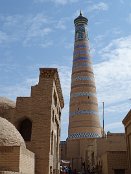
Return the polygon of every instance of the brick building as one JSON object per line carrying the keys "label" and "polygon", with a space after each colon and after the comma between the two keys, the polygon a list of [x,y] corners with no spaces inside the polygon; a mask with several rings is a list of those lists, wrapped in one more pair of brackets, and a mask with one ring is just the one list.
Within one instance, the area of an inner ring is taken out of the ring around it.
{"label": "brick building", "polygon": [[96,146],[94,146],[94,150],[96,148],[96,165],[99,172],[105,174],[128,174],[127,157],[126,142],[126,138],[124,133],[108,133],[106,137],[98,139],[96,139]]}
{"label": "brick building", "polygon": [[131,166],[131,152],[130,148],[131,144],[131,112],[129,112],[123,121],[125,128],[126,134],[116,133],[112,133],[105,135],[100,125],[98,110],[95,81],[89,47],[88,38],[88,34],[86,28],[89,19],[83,17],[81,13],[74,21],[75,27],[75,37],[73,61],[70,100],[69,125],[68,137],[66,141],[61,142],[60,152],[59,150],[60,136],[60,131],[61,111],[64,106],[64,104],[60,82],[57,69],[53,68],[40,68],[40,72],[39,81],[37,85],[31,87],[31,93],[30,97],[17,97],[16,105],[10,101],[6,101],[2,98],[0,98],[0,174],[48,174],[59,174],[60,158],[64,160],[69,160],[73,169],[77,169],[77,171],[90,170],[97,170],[97,173],[104,174],[130,174]]}
{"label": "brick building", "polygon": [[[39,81],[37,85],[31,87],[31,97],[17,97],[16,103],[16,107],[6,108],[1,105],[1,109],[0,116],[5,118],[11,122],[15,126],[22,136],[25,142],[26,146],[28,150],[24,151],[25,155],[31,153],[35,155],[35,174],[51,174],[55,174],[59,173],[59,151],[60,137],[60,133],[61,125],[60,127],[61,115],[61,111],[64,105],[63,97],[57,69],[53,68],[40,68],[40,72]],[[21,171],[25,174],[34,174],[30,172],[25,172]],[[12,152],[12,156],[15,156],[16,152]],[[16,151],[20,150],[16,146]],[[13,172],[17,172],[15,168],[14,168]],[[17,158],[17,162],[20,163],[20,162]],[[2,160],[1,157],[0,155],[0,160]],[[21,155],[21,160],[23,157]],[[0,167],[2,165],[0,162]],[[15,150],[14,146],[13,147]],[[10,160],[12,159],[7,159]]]}
{"label": "brick building", "polygon": [[121,133],[111,133],[106,135],[101,127],[99,118],[97,97],[96,93],[95,78],[94,76],[92,62],[90,54],[88,34],[87,29],[88,19],[82,16],[81,11],[80,14],[74,21],[75,27],[75,39],[74,46],[73,61],[71,81],[70,103],[69,106],[69,123],[68,136],[67,140],[61,143],[61,159],[70,161],[72,168],[78,170],[76,171],[91,170],[89,171],[96,170],[101,174],[127,174],[128,170],[127,163],[127,156],[126,141],[125,134]]}
{"label": "brick building", "polygon": [[4,174],[6,172],[7,174],[10,173],[12,174],[13,172],[29,174],[35,174],[35,160],[34,153],[28,150],[22,137],[18,131],[16,129],[10,122],[5,119],[0,117],[0,173]]}
{"label": "brick building", "polygon": [[[83,155],[86,169],[92,170],[94,168],[99,174],[131,174],[129,173],[128,173],[127,156],[126,142],[126,138],[124,133],[108,133],[107,136],[100,138],[92,139],[94,140],[77,140],[77,142],[79,141],[79,145],[78,146],[74,145],[70,146],[70,151],[71,155],[76,153],[76,156],[79,152],[80,153]],[[69,148],[67,143],[66,141],[61,143],[61,149],[62,153],[61,155],[61,159],[66,160],[68,159],[67,153],[67,148]],[[73,169],[75,163],[79,164],[81,166],[83,158],[77,158],[73,157],[70,161]],[[79,170],[81,170],[81,168],[76,168]],[[73,143],[76,144],[76,142]]]}
{"label": "brick building", "polygon": [[127,154],[128,166],[129,174],[131,173],[131,109],[123,120],[123,123],[125,127],[126,140],[127,150]]}

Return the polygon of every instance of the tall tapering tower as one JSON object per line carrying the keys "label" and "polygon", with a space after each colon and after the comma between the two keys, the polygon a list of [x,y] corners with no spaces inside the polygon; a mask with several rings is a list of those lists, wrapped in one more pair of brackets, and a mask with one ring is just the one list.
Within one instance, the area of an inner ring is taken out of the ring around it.
{"label": "tall tapering tower", "polygon": [[69,122],[68,139],[95,138],[97,138],[101,136],[101,130],[99,118],[98,113],[98,106],[96,93],[96,89],[94,76],[91,58],[90,56],[90,52],[88,40],[88,34],[87,29],[88,19],[82,16],[82,14],[80,11],[80,15],[74,20],[75,28],[75,38],[74,49],[73,62],[72,73],[71,86],[70,101]]}
{"label": "tall tapering tower", "polygon": [[91,169],[96,161],[97,152],[95,146],[96,138],[101,137],[101,130],[98,112],[98,105],[96,93],[96,89],[94,76],[90,53],[88,41],[88,35],[86,27],[87,27],[88,19],[82,16],[81,11],[80,14],[74,21],[75,27],[75,36],[74,51],[73,60],[72,75],[71,84],[70,103],[69,120],[69,124],[67,144],[67,159],[70,160],[72,168],[78,170],[76,171],[81,171],[82,167],[82,160],[86,169],[89,165]]}

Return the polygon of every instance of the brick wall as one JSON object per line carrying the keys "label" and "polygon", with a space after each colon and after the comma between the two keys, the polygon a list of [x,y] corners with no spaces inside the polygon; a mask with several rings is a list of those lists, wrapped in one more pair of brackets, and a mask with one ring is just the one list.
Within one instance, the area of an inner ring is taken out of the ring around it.
{"label": "brick wall", "polygon": [[10,171],[19,172],[19,161],[20,151],[20,147],[18,146],[0,146],[0,171]]}
{"label": "brick wall", "polygon": [[131,173],[131,109],[123,120],[123,123],[125,127],[126,141],[127,154],[128,164],[128,170],[129,174]]}
{"label": "brick wall", "polygon": [[35,158],[34,153],[33,153],[26,149],[21,147],[20,150],[20,159],[19,164],[20,172],[24,174],[35,174]]}
{"label": "brick wall", "polygon": [[28,150],[22,147],[18,146],[0,146],[0,172],[5,171],[11,171],[15,173],[16,172],[24,174],[34,174],[34,154]]}
{"label": "brick wall", "polygon": [[[16,106],[16,108],[12,110],[8,110],[5,115],[0,115],[1,116],[8,119],[9,121],[15,125],[18,130],[20,129],[21,122],[25,119],[29,119],[32,124],[31,136],[31,140],[30,141],[26,141],[26,147],[31,151],[35,153],[35,174],[47,174],[49,173],[51,168],[55,170],[57,174],[59,170],[59,155],[60,133],[61,110],[63,108],[64,104],[62,93],[59,80],[57,69],[51,68],[41,68],[40,71],[39,81],[37,85],[31,87],[31,96],[29,97],[17,97]],[[53,130],[53,144],[52,148],[53,154],[51,154],[51,134]],[[54,103],[54,91],[55,93],[57,102]],[[27,157],[25,154],[23,158],[28,158],[28,151],[27,153]],[[22,166],[21,171],[22,169],[26,170]]]}
{"label": "brick wall", "polygon": [[108,173],[110,174],[114,174],[114,170],[117,169],[124,169],[126,174],[127,172],[127,159],[126,152],[124,151],[113,151],[111,152],[107,152],[108,167]]}
{"label": "brick wall", "polygon": [[110,151],[126,151],[126,138],[124,133],[110,133],[112,134],[108,134],[106,138],[101,138],[96,140],[97,142],[97,155],[98,157],[105,153],[105,152]]}

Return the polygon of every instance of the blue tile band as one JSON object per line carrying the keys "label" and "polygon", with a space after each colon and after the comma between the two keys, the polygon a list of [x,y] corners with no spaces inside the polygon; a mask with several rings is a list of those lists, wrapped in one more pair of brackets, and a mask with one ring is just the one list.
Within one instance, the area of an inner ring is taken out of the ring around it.
{"label": "blue tile band", "polygon": [[74,59],[73,58],[73,62],[75,62],[81,60],[91,60],[87,57],[79,57]]}
{"label": "blue tile band", "polygon": [[99,115],[98,112],[91,110],[79,110],[81,111],[70,112],[70,116],[83,115],[87,114],[90,115],[94,115],[98,116]]}
{"label": "blue tile band", "polygon": [[74,55],[84,54],[88,54],[87,50],[75,50],[73,55],[76,56]]}
{"label": "blue tile band", "polygon": [[77,93],[72,93],[71,95],[71,99],[72,97],[76,97],[83,96],[81,97],[86,96],[91,96],[96,97],[96,93],[86,92],[79,92]]}
{"label": "blue tile band", "polygon": [[75,81],[94,81],[94,78],[86,76],[78,76],[74,78],[73,79],[72,81],[74,82]]}
{"label": "blue tile band", "polygon": [[75,50],[77,48],[87,48],[86,44],[81,44],[74,46]]}
{"label": "blue tile band", "polygon": [[72,139],[83,138],[100,138],[101,136],[99,134],[95,133],[87,132],[83,132],[85,133],[78,133],[70,134],[68,137],[68,139]]}

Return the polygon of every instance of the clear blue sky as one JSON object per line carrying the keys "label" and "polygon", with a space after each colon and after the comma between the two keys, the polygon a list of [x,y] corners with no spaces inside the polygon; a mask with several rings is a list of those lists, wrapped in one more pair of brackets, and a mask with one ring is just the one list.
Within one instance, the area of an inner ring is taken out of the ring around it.
{"label": "clear blue sky", "polygon": [[94,70],[96,79],[97,93],[99,104],[99,109],[100,119],[102,116],[102,102],[105,101],[105,125],[106,131],[117,132],[123,132],[124,130],[121,122],[129,110],[131,105],[131,78],[131,0],[59,0],[0,0],[0,96],[5,96],[11,99],[15,100],[17,96],[30,96],[30,86],[35,85],[38,80],[39,71],[39,67],[58,67],[65,101],[65,107],[62,113],[62,124],[61,139],[63,140],[67,137],[68,121],[69,94],[70,92],[70,80],[72,61],[74,37],[74,26],[73,22],[74,18],[78,16],[80,8],[89,21],[88,28],[91,51],[94,66]]}

